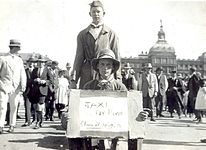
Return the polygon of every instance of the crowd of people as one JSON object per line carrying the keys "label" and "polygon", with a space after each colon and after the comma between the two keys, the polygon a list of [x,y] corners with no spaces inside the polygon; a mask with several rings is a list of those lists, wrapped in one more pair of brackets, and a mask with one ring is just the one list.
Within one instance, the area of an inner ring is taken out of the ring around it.
{"label": "crowd of people", "polygon": [[[190,76],[183,78],[176,70],[172,70],[169,75],[163,73],[164,69],[160,66],[154,71],[151,63],[146,63],[141,72],[137,74],[128,63],[124,66],[120,67],[120,55],[118,42],[118,38],[114,31],[108,27],[103,23],[103,19],[105,12],[103,4],[99,1],[93,1],[90,5],[90,10],[89,14],[92,19],[92,23],[78,34],[77,41],[77,50],[71,73],[70,72],[71,65],[67,62],[65,70],[58,67],[58,61],[48,61],[41,56],[37,59],[30,57],[24,66],[22,59],[18,56],[18,52],[21,48],[21,43],[17,40],[11,40],[9,45],[10,49],[9,53],[5,56],[0,56],[0,132],[1,135],[4,131],[5,117],[10,116],[6,119],[9,126],[8,132],[12,133],[16,124],[16,118],[17,114],[19,97],[23,96],[25,104],[25,122],[22,126],[29,126],[33,123],[35,123],[34,129],[38,129],[42,127],[44,121],[54,121],[54,111],[56,110],[58,114],[58,118],[61,118],[62,111],[69,103],[69,89],[76,88],[87,90],[124,90],[122,91],[137,90],[142,91],[143,106],[144,110],[138,114],[138,121],[146,121],[148,114],[151,121],[156,121],[155,117],[164,117],[163,111],[168,111],[171,118],[176,112],[180,120],[182,113],[187,114],[191,117],[195,116],[193,121],[202,122],[203,111],[206,107],[205,103],[206,99],[205,95],[206,91],[206,79],[199,74],[193,66],[189,71]],[[75,138],[70,140],[70,149],[89,149],[105,149],[105,140],[99,140],[95,146],[92,139]],[[128,149],[134,149],[137,141],[130,139],[128,142]],[[113,139],[111,142],[111,149],[115,150],[119,139]],[[7,108],[9,105],[9,115],[6,115]]]}
{"label": "crowd of people", "polygon": [[[204,89],[206,77],[202,76],[200,72],[197,72],[195,67],[191,67],[188,71],[188,75],[183,78],[182,74],[177,72],[177,70],[172,70],[168,73],[164,73],[164,69],[161,66],[156,68],[153,72],[153,68],[151,63],[146,63],[141,72],[136,77],[132,68],[127,64],[123,67],[122,72],[123,77],[122,79],[123,83],[127,86],[128,90],[132,89],[136,89],[142,91],[143,99],[143,107],[148,108],[152,110],[150,114],[151,118],[151,121],[155,121],[153,111],[156,112],[156,117],[165,117],[161,112],[166,111],[170,113],[169,117],[173,118],[176,112],[180,120],[183,115],[192,118],[193,116],[193,121],[200,123],[202,122],[202,117],[204,113],[201,111],[206,109],[204,94]],[[128,71],[128,68],[133,71]]]}
{"label": "crowd of people", "polygon": [[41,56],[37,58],[30,57],[25,64],[18,54],[18,52],[21,48],[21,43],[17,40],[10,40],[10,49],[9,53],[5,56],[1,56],[0,62],[1,70],[1,88],[0,95],[1,93],[0,102],[0,133],[3,133],[3,128],[6,119],[9,128],[8,132],[12,133],[16,124],[17,112],[19,104],[20,99],[23,98],[25,107],[25,122],[21,127],[29,126],[33,123],[35,123],[35,129],[39,129],[42,125],[45,116],[45,121],[54,121],[53,117],[55,109],[56,109],[58,113],[58,117],[61,118],[62,110],[68,105],[69,83],[69,71],[71,67],[70,63],[67,63],[65,69],[59,69],[57,61],[49,61]]}

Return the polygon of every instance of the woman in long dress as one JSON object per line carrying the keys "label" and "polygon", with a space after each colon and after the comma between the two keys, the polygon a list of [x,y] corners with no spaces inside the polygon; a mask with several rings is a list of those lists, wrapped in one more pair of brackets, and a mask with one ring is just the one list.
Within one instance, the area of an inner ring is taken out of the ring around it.
{"label": "woman in long dress", "polygon": [[195,109],[197,112],[197,121],[200,122],[202,121],[202,111],[206,111],[206,77],[200,80],[200,86],[199,91],[198,91],[195,105]]}

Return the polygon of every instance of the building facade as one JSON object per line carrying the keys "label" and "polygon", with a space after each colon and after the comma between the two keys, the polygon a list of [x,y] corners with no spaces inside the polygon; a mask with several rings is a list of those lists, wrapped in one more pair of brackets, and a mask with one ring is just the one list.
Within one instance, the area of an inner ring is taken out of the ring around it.
{"label": "building facade", "polygon": [[122,68],[126,63],[130,63],[131,66],[137,74],[140,73],[143,68],[145,63],[151,63],[153,67],[153,71],[155,71],[157,67],[163,67],[166,74],[169,74],[172,70],[176,70],[177,72],[182,74],[184,76],[188,75],[190,66],[191,67],[195,67],[199,73],[200,72],[202,76],[206,75],[206,52],[204,53],[195,60],[196,59],[177,59],[176,56],[175,52],[175,48],[168,44],[168,43],[165,38],[165,33],[163,29],[162,23],[161,22],[160,30],[157,35],[158,35],[158,39],[156,43],[150,48],[149,53],[143,53],[143,52],[136,57],[132,57],[126,58],[127,57],[121,58],[121,64]]}

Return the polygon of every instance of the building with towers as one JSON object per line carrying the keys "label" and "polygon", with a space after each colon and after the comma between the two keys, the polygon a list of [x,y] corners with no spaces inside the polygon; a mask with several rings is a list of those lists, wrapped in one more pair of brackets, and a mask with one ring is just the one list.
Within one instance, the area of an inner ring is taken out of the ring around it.
{"label": "building with towers", "polygon": [[153,71],[155,71],[157,67],[163,67],[166,74],[171,72],[171,70],[175,70],[179,73],[180,73],[184,76],[186,76],[189,72],[189,68],[191,67],[195,67],[199,73],[200,72],[202,75],[206,75],[206,52],[204,53],[196,59],[177,59],[176,56],[175,52],[175,48],[169,44],[166,40],[166,35],[163,29],[162,20],[160,20],[160,30],[159,30],[157,35],[158,39],[156,43],[150,48],[148,54],[147,52],[145,53],[143,52],[136,57],[132,57],[126,58],[127,57],[121,58],[121,63],[123,67],[126,63],[130,63],[131,66],[137,74],[141,72],[143,68],[145,63],[151,63],[153,67]]}

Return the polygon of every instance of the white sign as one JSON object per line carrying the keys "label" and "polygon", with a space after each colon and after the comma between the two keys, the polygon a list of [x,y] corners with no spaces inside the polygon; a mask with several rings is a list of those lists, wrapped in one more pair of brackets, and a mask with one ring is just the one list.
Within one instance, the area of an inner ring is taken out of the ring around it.
{"label": "white sign", "polygon": [[128,111],[127,98],[121,97],[83,97],[85,98],[80,98],[80,104],[79,108],[80,112],[80,130],[83,131],[97,131],[118,132],[123,132],[128,131]]}

